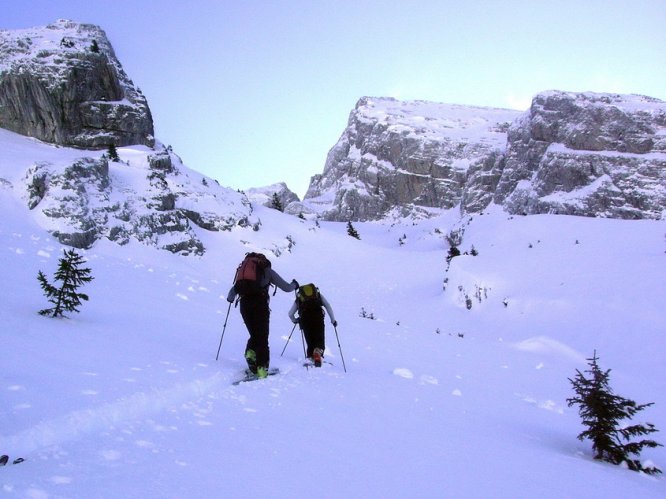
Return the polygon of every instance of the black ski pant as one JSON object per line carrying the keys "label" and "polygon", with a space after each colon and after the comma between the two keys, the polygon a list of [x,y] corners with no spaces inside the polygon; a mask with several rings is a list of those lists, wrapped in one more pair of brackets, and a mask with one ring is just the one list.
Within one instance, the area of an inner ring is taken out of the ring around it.
{"label": "black ski pant", "polygon": [[320,307],[319,309],[300,312],[300,325],[305,338],[306,344],[307,357],[311,358],[315,348],[320,348],[323,352],[325,349],[325,337],[324,314]]}
{"label": "black ski pant", "polygon": [[240,312],[249,333],[250,337],[247,343],[246,352],[250,349],[256,353],[256,363],[258,367],[262,366],[268,368],[270,360],[269,343],[269,323],[270,317],[269,300],[267,292],[256,295],[250,295],[241,297],[240,302]]}

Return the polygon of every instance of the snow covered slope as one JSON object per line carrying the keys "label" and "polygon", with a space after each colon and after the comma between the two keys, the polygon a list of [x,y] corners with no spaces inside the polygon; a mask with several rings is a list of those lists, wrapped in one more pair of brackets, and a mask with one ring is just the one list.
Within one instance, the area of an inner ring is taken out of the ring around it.
{"label": "snow covered slope", "polygon": [[[102,238],[83,253],[95,279],[83,288],[91,300],[67,319],[49,319],[36,313],[47,305],[36,278],[40,269],[51,279],[64,247],[49,235],[8,182],[0,182],[0,259],[4,284],[0,308],[0,452],[27,461],[0,469],[0,490],[3,497],[116,497],[139,498],[186,497],[379,497],[402,498],[425,497],[664,497],[664,480],[592,460],[591,444],[575,439],[582,427],[576,410],[564,402],[573,394],[568,381],[596,350],[603,368],[612,368],[611,384],[618,394],[655,405],[640,415],[663,431],[666,427],[666,300],[665,221],[629,221],[546,215],[513,217],[495,208],[461,221],[455,209],[417,223],[354,223],[362,240],[347,237],[345,223],[305,221],[261,206],[253,207],[262,226],[214,232],[192,227],[208,251],[200,257],[184,257],[130,240],[123,247]],[[283,278],[317,283],[335,309],[338,335],[327,323],[327,366],[306,370],[302,365],[302,346],[296,330],[283,356],[279,356],[293,327],[286,316],[294,296],[279,292],[271,299],[271,365],[281,369],[280,376],[232,387],[242,367],[247,334],[237,309],[231,307],[218,362],[215,358],[228,308],[225,296],[237,264],[247,250],[264,251]],[[462,253],[446,271],[447,235],[455,229],[462,234]],[[642,457],[665,469],[665,449],[645,451]]]}

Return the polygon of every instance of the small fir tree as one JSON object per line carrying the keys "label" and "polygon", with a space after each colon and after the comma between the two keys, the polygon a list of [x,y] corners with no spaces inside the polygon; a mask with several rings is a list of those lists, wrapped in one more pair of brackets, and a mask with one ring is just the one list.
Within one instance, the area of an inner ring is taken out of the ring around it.
{"label": "small fir tree", "polygon": [[348,221],[347,226],[347,231],[348,235],[355,238],[360,240],[361,239],[359,234],[353,226],[351,222],[352,221]]}
{"label": "small fir tree", "polygon": [[281,212],[284,212],[284,208],[276,191],[275,193],[273,193],[271,204],[271,208],[275,209]]}
{"label": "small fir tree", "polygon": [[107,153],[111,161],[116,162],[120,161],[120,159],[118,155],[116,147],[114,144],[110,144],[108,148],[108,149]]}
{"label": "small fir tree", "polygon": [[575,397],[567,399],[568,406],[578,405],[583,424],[587,429],[578,435],[578,440],[591,439],[595,454],[594,458],[615,464],[626,463],[631,470],[654,474],[661,473],[661,470],[653,466],[644,467],[638,458],[643,448],[653,448],[662,445],[652,440],[644,439],[637,442],[629,442],[631,438],[650,434],[658,430],[650,423],[625,426],[620,426],[620,421],[631,418],[638,412],[654,404],[640,404],[614,394],[609,385],[609,376],[610,370],[602,371],[597,364],[596,350],[593,357],[588,360],[590,368],[584,372],[592,376],[588,379],[578,369],[575,379],[569,379],[576,393]]}
{"label": "small fir tree", "polygon": [[450,265],[451,260],[455,257],[460,256],[460,251],[457,246],[451,246],[449,249],[446,259],[447,263],[449,263]]}
{"label": "small fir tree", "polygon": [[88,301],[89,297],[86,294],[77,292],[78,288],[82,285],[94,279],[90,276],[91,270],[87,268],[79,268],[84,262],[82,257],[73,250],[64,250],[64,258],[60,259],[58,269],[55,274],[55,281],[61,283],[59,287],[48,282],[47,279],[40,269],[37,277],[40,283],[46,297],[55,306],[40,311],[40,315],[49,315],[53,317],[63,316],[65,312],[79,312],[78,308],[81,304],[81,300]]}

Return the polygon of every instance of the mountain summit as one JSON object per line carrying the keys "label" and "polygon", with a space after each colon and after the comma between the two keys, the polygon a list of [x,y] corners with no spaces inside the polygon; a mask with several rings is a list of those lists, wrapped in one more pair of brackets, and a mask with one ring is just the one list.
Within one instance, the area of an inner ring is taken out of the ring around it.
{"label": "mountain summit", "polygon": [[152,118],[146,99],[123,70],[104,31],[97,26],[64,20],[60,20],[45,27],[0,32],[0,127],[54,144],[84,148],[103,148],[112,144],[118,146],[140,144],[152,147],[154,143],[154,130]]}

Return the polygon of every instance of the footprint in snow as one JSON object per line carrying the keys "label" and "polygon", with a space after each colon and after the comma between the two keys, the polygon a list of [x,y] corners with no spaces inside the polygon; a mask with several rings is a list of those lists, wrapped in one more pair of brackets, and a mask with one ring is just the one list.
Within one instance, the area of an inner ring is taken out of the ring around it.
{"label": "footprint in snow", "polygon": [[[400,377],[407,379],[414,379],[415,375],[410,369],[406,368],[397,368],[393,370],[393,374]],[[420,384],[427,384],[438,385],[438,379],[433,376],[424,374],[419,377]]]}
{"label": "footprint in snow", "polygon": [[555,402],[549,399],[544,401],[540,402],[536,399],[527,395],[517,394],[515,395],[519,397],[524,401],[529,404],[534,405],[538,408],[554,412],[559,414],[563,414],[564,412],[563,408]]}
{"label": "footprint in snow", "polygon": [[406,368],[397,368],[393,370],[393,374],[400,377],[407,379],[413,379],[414,375],[412,371]]}
{"label": "footprint in snow", "polygon": [[438,380],[436,377],[428,375],[422,375],[420,378],[420,383],[423,384],[427,384],[438,385]]}

